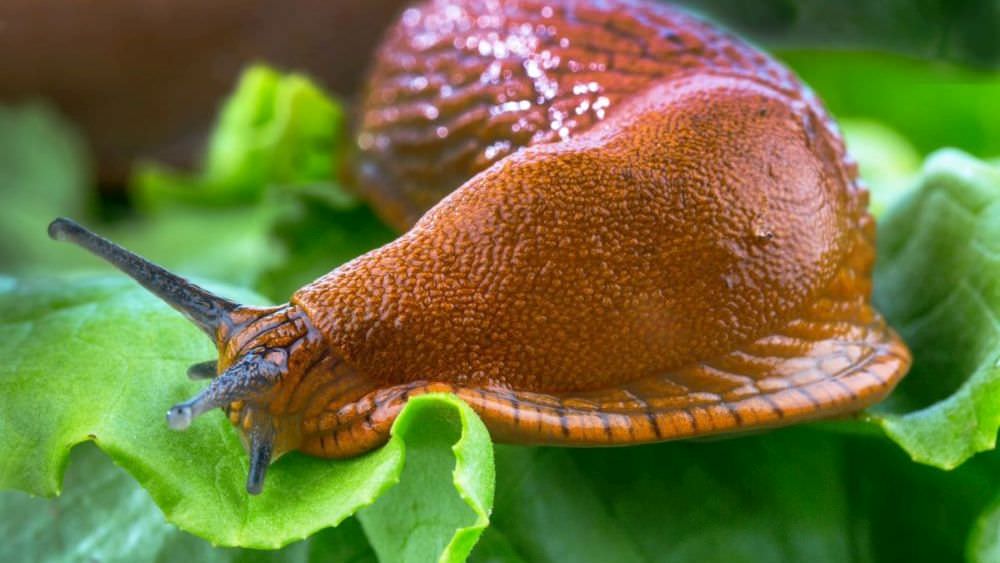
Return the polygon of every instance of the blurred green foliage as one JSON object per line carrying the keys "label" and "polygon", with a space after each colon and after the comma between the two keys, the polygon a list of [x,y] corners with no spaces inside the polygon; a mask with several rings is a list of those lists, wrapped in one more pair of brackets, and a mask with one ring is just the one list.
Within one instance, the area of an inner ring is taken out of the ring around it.
{"label": "blurred green foliage", "polygon": [[984,68],[1000,68],[1000,4],[994,0],[759,0],[751,2],[727,0],[666,0],[687,6],[746,36],[771,47],[865,51],[887,51],[928,60],[937,60]]}
{"label": "blurred green foliage", "polygon": [[3,203],[0,207],[0,272],[44,270],[53,266],[82,264],[79,254],[68,248],[56,249],[37,233],[42,232],[53,214],[79,215],[86,207],[91,179],[86,150],[78,133],[46,106],[38,103],[16,108],[0,107],[0,193]]}
{"label": "blurred green foliage", "polygon": [[153,162],[138,165],[133,184],[141,203],[153,207],[165,201],[180,201],[203,205],[216,204],[220,205],[258,201],[266,188],[276,185],[291,189],[320,188],[310,190],[316,194],[327,194],[337,202],[346,201],[344,193],[326,186],[333,182],[340,163],[340,145],[344,119],[342,109],[306,78],[298,74],[283,75],[265,66],[253,66],[245,71],[233,94],[224,105],[207,148],[203,172],[193,175],[168,171]]}
{"label": "blurred green foliage", "polygon": [[779,57],[788,64],[814,89],[834,115],[840,118],[868,118],[894,129],[923,155],[942,147],[959,148],[980,157],[991,157],[1000,154],[1000,80],[1000,73],[972,70],[944,63],[929,63],[908,57],[876,53],[807,51],[778,52]]}

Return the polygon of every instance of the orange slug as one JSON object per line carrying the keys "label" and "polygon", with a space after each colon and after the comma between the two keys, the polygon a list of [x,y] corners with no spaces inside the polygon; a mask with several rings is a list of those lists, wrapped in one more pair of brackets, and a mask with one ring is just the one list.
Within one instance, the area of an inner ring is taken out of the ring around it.
{"label": "orange slug", "polygon": [[217,297],[62,218],[50,225],[51,237],[74,241],[114,264],[189,317],[217,343],[220,360],[194,366],[189,373],[212,381],[198,397],[169,409],[168,424],[181,429],[206,410],[222,407],[244,435],[252,462],[247,489],[258,493],[270,460],[291,449],[323,457],[352,457],[382,445],[407,397],[429,392],[453,392],[476,410],[497,440],[524,444],[623,445],[771,427],[858,411],[884,398],[910,366],[909,351],[870,303],[875,224],[866,210],[867,196],[833,122],[815,97],[782,65],[718,29],[663,5],[623,0],[437,0],[407,9],[379,52],[361,111],[356,156],[358,182],[387,220],[408,231],[396,240],[329,272],[275,308],[248,307]]}

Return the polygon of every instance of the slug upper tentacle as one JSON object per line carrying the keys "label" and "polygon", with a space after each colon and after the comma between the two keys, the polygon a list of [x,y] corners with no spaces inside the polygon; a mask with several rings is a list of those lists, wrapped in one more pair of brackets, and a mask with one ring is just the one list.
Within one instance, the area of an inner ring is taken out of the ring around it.
{"label": "slug upper tentacle", "polygon": [[234,302],[215,295],[107,240],[91,232],[68,218],[58,218],[49,225],[48,234],[53,239],[73,242],[109,262],[130,276],[185,316],[212,338],[218,329],[229,321],[230,315],[239,305]]}
{"label": "slug upper tentacle", "polygon": [[212,360],[195,364],[189,367],[187,371],[188,378],[195,380],[208,379],[216,378],[217,372],[217,361]]}
{"label": "slug upper tentacle", "polygon": [[411,396],[431,392],[453,392],[474,407],[497,440],[521,443],[580,445],[630,444],[771,427],[856,411],[883,399],[907,371],[911,358],[904,344],[870,303],[875,225],[867,210],[867,194],[837,129],[818,99],[781,64],[726,33],[663,4],[633,0],[429,0],[406,10],[380,50],[361,109],[355,166],[360,188],[386,220],[409,232],[298,290],[284,306],[254,309],[217,297],[64,219],[51,224],[52,237],[72,240],[111,262],[190,318],[217,343],[220,360],[192,366],[189,375],[212,380],[199,396],[170,410],[170,426],[184,427],[208,408],[222,407],[241,432],[251,458],[247,489],[259,493],[269,461],[292,449],[330,458],[356,455],[386,443],[393,420]]}

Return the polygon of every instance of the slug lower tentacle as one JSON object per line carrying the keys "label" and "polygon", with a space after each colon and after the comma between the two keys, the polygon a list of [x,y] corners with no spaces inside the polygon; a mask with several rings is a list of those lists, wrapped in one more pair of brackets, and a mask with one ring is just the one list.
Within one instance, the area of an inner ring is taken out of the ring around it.
{"label": "slug lower tentacle", "polygon": [[473,406],[497,440],[531,444],[619,445],[760,429],[854,412],[883,399],[906,373],[911,355],[870,302],[875,225],[867,210],[867,195],[836,127],[817,98],[778,62],[722,31],[665,5],[633,0],[432,0],[406,10],[380,50],[362,106],[355,161],[360,188],[385,218],[407,233],[304,287],[280,307],[252,309],[213,295],[63,219],[53,223],[49,234],[74,241],[113,263],[190,318],[217,343],[219,362],[194,365],[188,375],[212,380],[200,396],[171,410],[170,425],[181,428],[206,410],[221,406],[242,433],[251,459],[247,490],[259,493],[268,463],[288,450],[334,458],[361,454],[386,442],[393,421],[410,396],[430,392],[452,392]]}
{"label": "slug lower tentacle", "polygon": [[262,396],[272,389],[283,374],[283,368],[274,364],[253,353],[244,356],[220,376],[212,380],[209,386],[192,399],[174,406],[167,412],[167,422],[171,428],[179,430],[186,429],[194,418],[215,408],[223,407],[237,401],[246,401]]}

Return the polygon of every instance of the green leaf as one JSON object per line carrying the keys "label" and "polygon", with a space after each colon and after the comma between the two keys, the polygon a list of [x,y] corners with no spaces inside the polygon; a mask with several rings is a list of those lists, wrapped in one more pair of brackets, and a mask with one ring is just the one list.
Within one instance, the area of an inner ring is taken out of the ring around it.
{"label": "green leaf", "polygon": [[948,150],[937,153],[927,161],[919,185],[888,212],[880,224],[879,259],[875,274],[875,303],[910,346],[914,355],[913,369],[887,401],[873,410],[873,419],[917,461],[943,468],[954,468],[974,454],[994,448],[1000,420],[1000,300],[1000,170],[959,152]]}
{"label": "green leaf", "polygon": [[833,52],[849,49],[870,52],[902,52],[930,60],[953,61],[979,67],[996,69],[1000,64],[1000,48],[995,33],[998,23],[995,3],[989,0],[964,2],[949,0],[881,0],[877,2],[842,2],[827,0],[757,0],[751,3],[722,0],[678,0],[680,4],[704,11],[740,35],[770,47],[792,46],[824,48]]}
{"label": "green leaf", "polygon": [[258,284],[263,272],[280,267],[286,257],[285,248],[270,235],[278,217],[288,213],[294,204],[285,197],[269,193],[256,205],[232,206],[225,208],[163,203],[140,221],[132,220],[103,224],[93,219],[86,219],[89,172],[85,150],[77,133],[46,106],[28,105],[12,108],[0,107],[0,190],[5,204],[0,210],[0,272],[35,274],[84,270],[111,269],[73,246],[53,244],[44,234],[47,224],[57,216],[75,217],[118,242],[173,269],[242,286]]}
{"label": "green leaf", "polygon": [[870,188],[870,197],[869,210],[875,217],[879,217],[912,187],[914,177],[920,167],[920,156],[908,141],[895,131],[880,123],[862,119],[846,119],[839,121],[850,153],[857,161],[861,175]]}
{"label": "green leaf", "polygon": [[192,176],[169,172],[151,164],[140,167],[132,182],[146,213],[143,223],[127,225],[116,238],[174,268],[223,281],[252,287],[277,300],[286,300],[297,288],[361,253],[390,240],[394,235],[365,207],[341,189],[336,180],[343,152],[344,118],[340,106],[301,75],[284,75],[262,65],[249,68],[224,106],[214,131],[202,173]]}
{"label": "green leaf", "polygon": [[777,55],[796,71],[838,119],[861,118],[877,121],[900,133],[924,155],[945,146],[958,147],[981,157],[992,157],[1000,154],[1000,103],[1000,73],[980,71],[941,62],[930,62],[910,57],[875,52],[804,50],[783,50]]}
{"label": "green leaf", "polygon": [[[269,193],[260,205],[244,205],[213,208],[186,204],[165,204],[138,220],[122,222],[98,229],[107,237],[173,271],[219,281],[241,287],[256,287],[267,272],[284,264],[288,257],[287,249],[271,234],[279,218],[288,211],[294,203]],[[111,268],[90,259],[91,268],[100,267],[110,272]],[[291,293],[270,296],[279,301],[286,301]]]}
{"label": "green leaf", "polygon": [[990,499],[983,493],[997,491],[997,463],[982,456],[949,473],[913,463],[896,447],[884,439],[838,435],[799,426],[754,436],[711,441],[686,441],[625,448],[597,449],[526,448],[506,446],[497,447],[497,494],[492,523],[470,558],[474,562],[658,562],[745,561],[749,562],[848,561],[957,561],[962,556],[968,530]]}
{"label": "green leaf", "polygon": [[305,542],[296,543],[276,552],[253,551],[233,548],[216,548],[206,541],[184,532],[169,524],[149,496],[131,477],[91,444],[84,444],[73,449],[64,482],[65,490],[59,497],[49,500],[14,491],[0,492],[0,514],[20,516],[0,518],[0,532],[5,540],[0,545],[0,559],[7,561],[128,561],[132,562],[189,560],[202,562],[297,561],[374,561],[374,555],[355,519],[344,521],[338,527],[321,531]]}
{"label": "green leaf", "polygon": [[39,237],[53,217],[60,215],[79,215],[84,211],[90,172],[83,143],[78,133],[46,105],[31,104],[17,107],[0,107],[0,196],[4,202],[0,209],[0,271],[38,271],[54,265],[62,266],[85,263],[86,258],[69,247],[54,248],[45,237]]}
{"label": "green leaf", "polygon": [[[421,396],[410,400],[407,406],[410,416],[401,416],[393,425],[393,436],[403,440],[407,461],[399,485],[389,491],[374,505],[359,513],[360,520],[381,561],[420,562],[436,560],[443,562],[462,562],[468,556],[482,531],[487,526],[493,502],[494,470],[491,440],[486,428],[471,409],[456,399],[447,404],[435,396]],[[450,453],[439,446],[443,443],[454,443]],[[459,405],[460,419],[452,416]]]}
{"label": "green leaf", "polygon": [[[50,501],[18,492],[0,492],[0,512],[8,516],[0,520],[0,531],[5,539],[0,550],[5,561],[70,561],[92,558],[96,560],[151,560],[168,545],[183,537],[159,515],[148,495],[126,474],[109,463],[107,457],[91,446],[82,446],[74,449],[66,479],[67,491],[56,500]],[[21,514],[21,518],[11,518],[15,514]]]}
{"label": "green leaf", "polygon": [[960,561],[965,552],[969,534],[980,514],[1000,488],[998,480],[1000,455],[996,451],[979,455],[953,470],[947,471],[913,462],[898,446],[885,439],[845,440],[846,457],[845,472],[851,519],[850,530],[845,530],[859,546],[869,546],[870,561]]}
{"label": "green leaf", "polygon": [[146,164],[139,167],[132,182],[146,204],[152,208],[165,201],[211,204],[258,201],[267,186],[276,185],[308,189],[313,193],[326,193],[333,202],[345,202],[346,195],[333,185],[339,164],[340,142],[344,121],[343,110],[304,76],[296,74],[283,75],[265,66],[253,66],[245,71],[235,91],[225,103],[210,141],[202,173],[194,176],[169,171],[157,165]]}
{"label": "green leaf", "polygon": [[1000,562],[1000,496],[993,503],[982,515],[978,521],[969,541],[969,560],[979,563],[995,563]]}
{"label": "green leaf", "polygon": [[[330,461],[291,453],[277,461],[269,472],[267,486],[259,497],[249,497],[243,487],[248,464],[237,435],[221,412],[209,413],[183,435],[168,431],[162,417],[167,407],[194,394],[200,385],[183,377],[186,366],[215,356],[210,344],[185,320],[132,283],[119,278],[85,278],[20,282],[6,278],[0,289],[0,353],[10,358],[0,369],[0,447],[6,454],[0,462],[0,486],[48,496],[58,492],[70,449],[79,442],[93,441],[138,481],[173,524],[220,545],[277,548],[334,525],[375,500],[401,477],[408,440],[415,441],[415,460],[408,464],[416,475],[433,473],[420,468],[423,459],[443,459],[432,455],[434,448],[449,452],[455,468],[454,484],[448,492],[437,486],[432,499],[420,498],[423,489],[409,486],[396,496],[402,502],[422,506],[445,502],[447,493],[465,500],[473,512],[469,519],[430,527],[444,538],[421,535],[428,548],[446,546],[456,554],[471,546],[485,522],[492,495],[492,473],[481,469],[490,466],[491,447],[484,427],[467,406],[453,397],[435,396],[413,401],[398,417],[389,444],[370,454],[346,461]],[[423,522],[436,517],[413,511]],[[459,432],[441,433],[448,424]],[[244,294],[242,301],[255,302],[254,297]]]}
{"label": "green leaf", "polygon": [[472,561],[493,560],[509,561],[508,554],[530,562],[756,561],[844,561],[853,558],[843,454],[837,437],[795,429],[756,437],[713,442],[682,442],[616,449],[497,448],[498,491],[492,529],[504,538],[501,552],[494,551],[498,542],[489,542],[478,548]]}
{"label": "green leaf", "polygon": [[393,240],[397,235],[377,219],[369,207],[361,205],[332,208],[310,197],[303,196],[286,202],[285,211],[274,222],[272,229],[276,242],[284,252],[285,260],[272,262],[273,266],[263,272],[254,287],[259,291],[272,298],[284,301],[300,287],[326,274],[338,266],[370,250]]}

